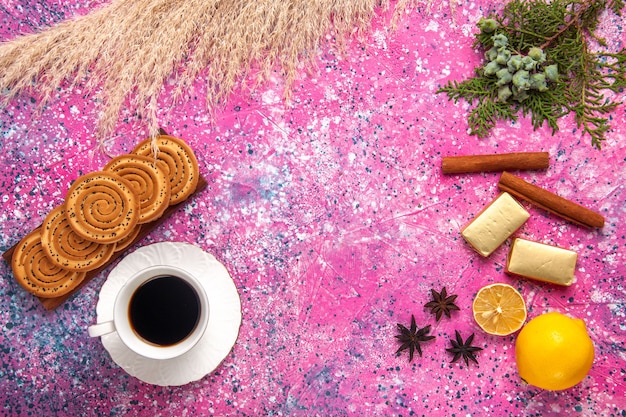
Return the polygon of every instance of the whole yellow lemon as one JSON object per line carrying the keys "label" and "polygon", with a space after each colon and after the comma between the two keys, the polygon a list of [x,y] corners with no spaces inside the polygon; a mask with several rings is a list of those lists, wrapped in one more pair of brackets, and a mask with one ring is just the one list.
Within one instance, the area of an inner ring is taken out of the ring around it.
{"label": "whole yellow lemon", "polygon": [[570,317],[557,312],[550,312],[536,317],[527,323],[520,332],[516,340],[515,352],[518,371],[521,378],[531,385],[548,390],[563,390],[571,387],[581,382],[591,369],[594,358],[594,348],[583,320]]}

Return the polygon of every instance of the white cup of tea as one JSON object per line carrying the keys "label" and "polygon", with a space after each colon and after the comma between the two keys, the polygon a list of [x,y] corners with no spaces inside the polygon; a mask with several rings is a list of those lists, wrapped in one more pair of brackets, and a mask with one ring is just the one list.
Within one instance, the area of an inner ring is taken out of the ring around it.
{"label": "white cup of tea", "polygon": [[195,346],[203,336],[209,322],[209,302],[205,289],[196,277],[182,269],[167,265],[156,265],[137,272],[121,287],[115,298],[113,309],[113,320],[96,324],[89,327],[88,332],[91,337],[97,337],[116,332],[120,339],[130,350],[143,357],[161,360],[175,358],[185,353]]}

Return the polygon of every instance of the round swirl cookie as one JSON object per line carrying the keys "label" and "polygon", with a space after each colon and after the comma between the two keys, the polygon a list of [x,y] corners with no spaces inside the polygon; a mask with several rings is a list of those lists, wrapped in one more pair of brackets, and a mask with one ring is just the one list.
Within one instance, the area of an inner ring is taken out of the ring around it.
{"label": "round swirl cookie", "polygon": [[126,249],[134,243],[136,238],[138,237],[141,232],[143,227],[141,224],[137,224],[134,228],[132,232],[128,235],[115,243],[115,253],[121,252]]}
{"label": "round swirl cookie", "polygon": [[[171,191],[170,205],[174,205],[188,198],[196,189],[199,177],[199,170],[197,160],[192,150],[185,142],[180,139],[166,135],[161,135],[154,139],[154,144],[158,149],[156,157],[167,165],[167,174],[170,181]],[[140,143],[134,150],[133,153],[150,157],[153,153],[153,140],[149,138]]]}
{"label": "round swirl cookie", "polygon": [[111,257],[116,249],[116,243],[104,244],[87,240],[80,236],[71,228],[66,216],[64,206],[58,206],[49,213],[43,223],[41,233],[41,240],[43,248],[50,260],[58,266],[65,269],[75,271],[86,271],[93,270],[105,264]]}
{"label": "round swirl cookie", "polygon": [[170,199],[170,183],[166,172],[167,168],[163,162],[153,160],[154,158],[142,155],[132,154],[128,154],[119,156],[113,159],[104,167],[103,171],[113,172],[123,178],[130,182],[139,198],[140,212],[139,223],[141,224],[150,222],[160,217],[169,205]]}
{"label": "round swirl cookie", "polygon": [[20,285],[29,292],[39,297],[46,298],[52,298],[66,295],[76,288],[84,279],[86,272],[70,271],[60,267],[51,261],[47,255],[41,243],[41,226],[23,238],[16,247],[12,257],[11,265],[15,278]]}
{"label": "round swirl cookie", "polygon": [[83,175],[74,182],[67,193],[65,201],[65,214],[70,225],[77,234],[87,240],[102,243],[111,243],[119,241],[134,232],[135,227],[138,223],[140,215],[139,204],[139,199],[131,183],[114,173],[101,171]]}

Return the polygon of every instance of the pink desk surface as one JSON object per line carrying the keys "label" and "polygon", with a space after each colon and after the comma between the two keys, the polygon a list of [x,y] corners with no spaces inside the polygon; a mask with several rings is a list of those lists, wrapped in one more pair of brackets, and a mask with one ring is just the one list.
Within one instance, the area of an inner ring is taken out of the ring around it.
{"label": "pink desk surface", "polygon": [[[159,115],[163,129],[187,140],[196,152],[209,187],[142,242],[177,241],[190,242],[214,254],[230,270],[242,300],[243,322],[236,346],[215,372],[183,387],[164,388],[143,383],[119,369],[98,340],[89,338],[85,328],[94,322],[98,291],[108,275],[106,270],[56,311],[48,312],[16,283],[6,262],[0,263],[0,414],[15,416],[89,415],[342,416],[625,416],[626,403],[626,292],[623,279],[626,274],[626,108],[621,104],[612,115],[612,128],[601,151],[591,148],[589,137],[581,137],[571,118],[562,119],[560,131],[553,135],[548,129],[532,130],[528,120],[499,125],[488,138],[480,140],[467,134],[467,104],[455,104],[434,91],[448,80],[467,78],[481,58],[472,48],[474,25],[490,2],[474,1],[458,6],[453,14],[446,4],[429,12],[417,10],[403,16],[395,32],[388,29],[389,13],[380,12],[363,43],[351,43],[343,57],[329,44],[321,45],[315,71],[300,73],[290,106],[281,101],[282,80],[278,77],[249,93],[237,91],[211,119],[204,107],[202,82],[190,100],[176,107],[163,106]],[[100,169],[108,158],[95,149],[95,116],[90,98],[77,91],[60,91],[58,98],[39,111],[37,100],[26,94],[1,109],[0,176],[0,250],[6,250],[42,221],[47,212],[62,200],[70,182],[82,173]],[[498,173],[444,176],[441,172],[442,156],[517,151],[548,151],[551,157],[551,168],[542,172],[518,172],[518,176],[600,212],[607,220],[603,229],[584,229],[526,204],[532,216],[519,232],[522,237],[570,248],[579,253],[575,283],[567,289],[510,277],[503,272],[508,242],[485,260],[466,246],[458,231],[497,194]],[[497,281],[517,286],[526,300],[531,318],[553,309],[585,319],[597,353],[591,373],[580,385],[562,392],[548,392],[523,384],[515,370],[514,337],[491,337],[480,330],[471,317],[471,301],[480,287]],[[88,11],[98,2],[6,0],[0,4],[0,35],[4,40]],[[406,354],[396,358],[396,322],[408,324],[413,313],[420,326],[431,324],[436,340],[424,345],[424,356],[409,364]],[[147,134],[141,122],[125,116],[106,145],[112,154],[128,151]],[[461,311],[437,323],[424,307],[431,289],[444,287],[457,295]],[[466,336],[475,332],[479,366],[453,363],[445,349],[456,329]],[[602,22],[613,43],[623,42],[625,19]]]}

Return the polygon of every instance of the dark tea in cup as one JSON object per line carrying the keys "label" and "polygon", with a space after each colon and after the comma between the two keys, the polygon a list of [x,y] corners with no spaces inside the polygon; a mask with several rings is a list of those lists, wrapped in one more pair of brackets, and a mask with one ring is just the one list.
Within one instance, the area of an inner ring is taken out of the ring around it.
{"label": "dark tea in cup", "polygon": [[209,300],[202,282],[192,274],[185,270],[171,265],[155,265],[133,273],[117,292],[112,313],[112,319],[88,327],[90,337],[98,337],[116,333],[126,347],[138,355],[148,358],[162,360],[175,358],[184,354],[194,347],[204,335],[209,322]]}
{"label": "dark tea in cup", "polygon": [[160,346],[169,346],[180,342],[193,332],[199,321],[201,305],[198,295],[192,286],[184,280],[176,276],[170,275],[164,275],[155,277],[143,283],[134,293],[131,298],[128,311],[130,324],[134,331],[142,338],[148,342]]}

